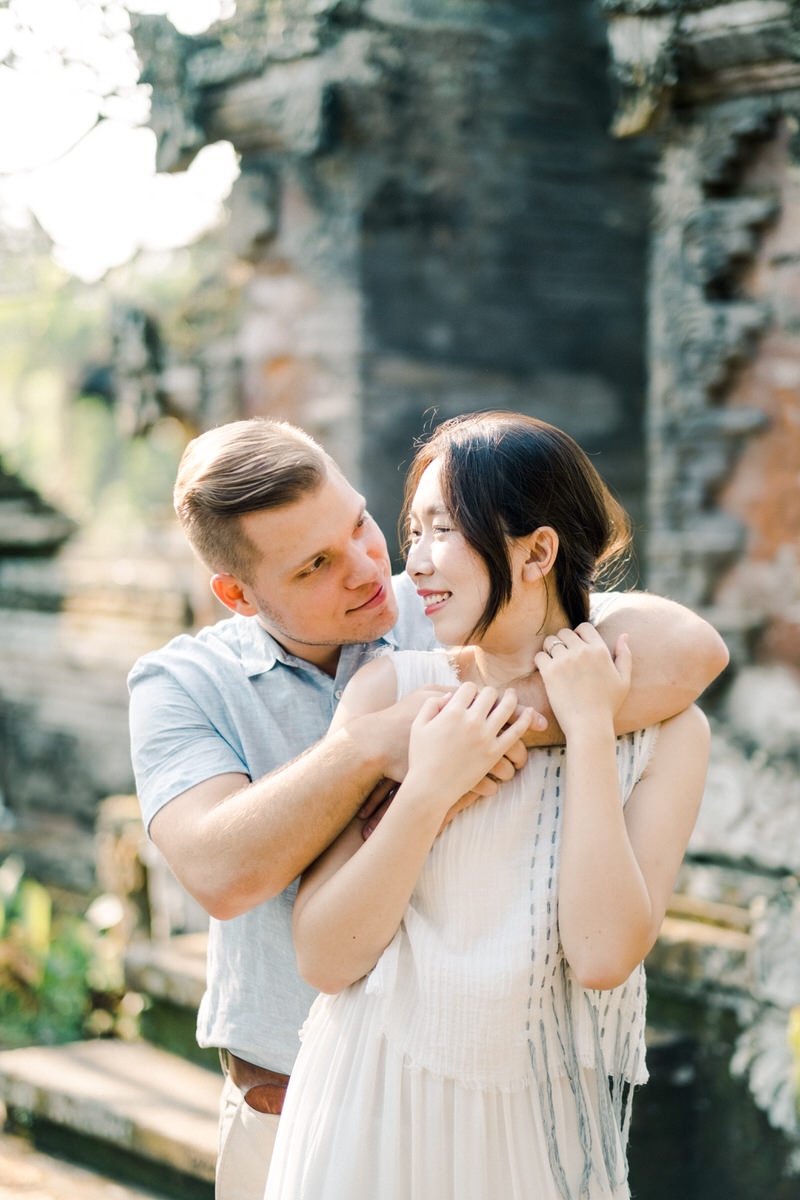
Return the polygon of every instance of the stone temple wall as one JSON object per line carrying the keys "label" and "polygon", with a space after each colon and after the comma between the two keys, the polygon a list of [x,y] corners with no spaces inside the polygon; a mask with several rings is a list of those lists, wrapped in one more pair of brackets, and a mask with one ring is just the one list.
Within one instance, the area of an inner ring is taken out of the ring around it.
{"label": "stone temple wall", "polygon": [[[644,289],[650,155],[646,143],[617,143],[607,135],[612,109],[603,23],[591,0],[533,5],[527,0],[313,0],[241,0],[234,16],[201,38],[180,38],[163,19],[138,19],[134,36],[153,90],[153,126],[159,135],[161,169],[181,169],[206,142],[227,138],[241,155],[241,176],[230,199],[230,266],[236,289],[228,335],[204,350],[204,359],[238,370],[241,411],[293,418],[317,434],[366,494],[391,543],[400,503],[403,461],[434,411],[441,417],[476,408],[508,405],[564,424],[587,447],[638,519],[643,495]],[[198,391],[195,412],[203,425],[220,420],[213,396],[209,406]]]}
{"label": "stone temple wall", "polygon": [[776,1124],[797,1131],[796,1077],[787,1037],[790,1013],[800,1002],[800,600],[800,8],[782,0],[727,3],[603,0],[619,95],[615,132],[626,137],[641,134],[655,140],[658,159],[649,273],[648,516],[649,584],[706,613],[729,640],[733,664],[715,698],[716,718],[708,787],[686,869],[686,886],[715,900],[752,905],[754,918],[745,1031],[734,1061]]}
{"label": "stone temple wall", "polygon": [[130,791],[133,785],[128,743],[126,674],[134,657],[162,643],[193,621],[185,606],[193,568],[186,560],[182,580],[175,564],[183,561],[165,546],[164,560],[128,562],[89,558],[69,541],[77,531],[73,522],[45,503],[30,487],[0,465],[0,814],[0,863],[10,851],[21,854],[29,871],[63,889],[88,894],[96,888],[94,832],[98,805],[110,794]]}

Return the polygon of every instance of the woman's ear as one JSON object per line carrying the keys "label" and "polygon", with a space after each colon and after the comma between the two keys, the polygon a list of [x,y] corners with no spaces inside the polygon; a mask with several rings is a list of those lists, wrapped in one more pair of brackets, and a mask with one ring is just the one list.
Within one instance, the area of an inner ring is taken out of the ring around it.
{"label": "woman's ear", "polygon": [[523,568],[523,578],[527,580],[535,580],[544,578],[552,569],[555,563],[559,546],[559,538],[557,533],[551,526],[541,526],[529,537],[524,539],[526,547],[526,556]]}
{"label": "woman's ear", "polygon": [[249,616],[257,615],[257,609],[246,597],[242,585],[233,575],[226,573],[217,573],[210,580],[211,590],[219,601],[234,612]]}

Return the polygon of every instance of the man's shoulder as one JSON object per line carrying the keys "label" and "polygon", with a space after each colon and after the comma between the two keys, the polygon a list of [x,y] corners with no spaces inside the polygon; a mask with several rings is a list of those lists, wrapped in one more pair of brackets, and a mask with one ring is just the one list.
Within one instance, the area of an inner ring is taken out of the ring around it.
{"label": "man's shoulder", "polygon": [[193,633],[179,634],[161,647],[142,655],[134,664],[128,676],[129,687],[148,675],[165,674],[179,675],[187,669],[210,669],[225,661],[234,662],[242,657],[242,631],[241,622],[247,618],[233,616],[206,626]]}

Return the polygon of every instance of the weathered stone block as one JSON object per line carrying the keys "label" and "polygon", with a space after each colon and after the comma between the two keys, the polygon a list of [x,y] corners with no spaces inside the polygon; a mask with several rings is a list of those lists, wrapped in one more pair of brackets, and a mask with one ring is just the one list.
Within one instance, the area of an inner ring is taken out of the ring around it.
{"label": "weathered stone block", "polygon": [[726,712],[734,733],[742,742],[759,747],[764,754],[777,757],[786,756],[800,762],[800,676],[789,668],[776,664],[771,666],[750,666],[740,671],[732,684],[727,701]]}
{"label": "weathered stone block", "polygon": [[712,741],[712,752],[704,796],[697,824],[690,843],[690,850],[693,854],[753,867],[792,873],[800,871],[800,779],[794,766],[779,760],[771,762],[763,751],[749,755],[717,731]]}

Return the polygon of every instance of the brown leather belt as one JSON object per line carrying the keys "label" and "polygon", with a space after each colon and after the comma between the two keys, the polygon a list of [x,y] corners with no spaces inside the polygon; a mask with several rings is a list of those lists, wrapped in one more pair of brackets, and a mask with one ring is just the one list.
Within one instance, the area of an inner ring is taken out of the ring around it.
{"label": "brown leather belt", "polygon": [[285,1095],[289,1080],[289,1076],[277,1073],[248,1062],[227,1051],[227,1072],[234,1083],[244,1094],[244,1099],[249,1106],[259,1112],[279,1115],[282,1110]]}

